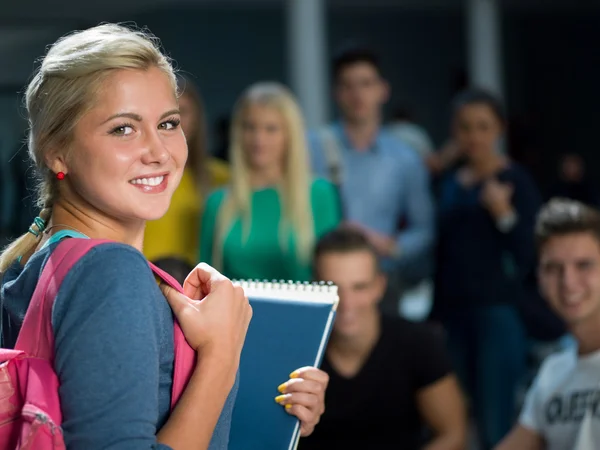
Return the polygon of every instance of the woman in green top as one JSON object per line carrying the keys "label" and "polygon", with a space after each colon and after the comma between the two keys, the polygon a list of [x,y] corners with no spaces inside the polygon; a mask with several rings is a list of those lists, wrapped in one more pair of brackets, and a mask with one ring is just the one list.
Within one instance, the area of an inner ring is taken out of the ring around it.
{"label": "woman in green top", "polygon": [[311,279],[311,259],[314,243],[321,235],[337,226],[341,218],[337,191],[331,183],[323,179],[311,180],[303,119],[298,104],[288,89],[276,83],[259,83],[248,88],[236,105],[232,122],[230,155],[231,167],[231,182],[227,188],[216,191],[207,200],[201,226],[201,254],[204,261],[220,270],[230,278],[306,281]]}

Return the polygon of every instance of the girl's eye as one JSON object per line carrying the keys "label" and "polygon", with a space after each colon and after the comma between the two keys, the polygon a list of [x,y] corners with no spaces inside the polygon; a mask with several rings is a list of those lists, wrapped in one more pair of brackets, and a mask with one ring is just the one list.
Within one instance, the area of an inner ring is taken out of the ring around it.
{"label": "girl's eye", "polygon": [[178,119],[171,119],[160,124],[159,128],[166,130],[172,130],[177,128],[180,124],[180,120]]}
{"label": "girl's eye", "polygon": [[125,124],[114,128],[110,133],[119,136],[125,136],[129,135],[134,132],[133,131],[133,127],[131,125]]}

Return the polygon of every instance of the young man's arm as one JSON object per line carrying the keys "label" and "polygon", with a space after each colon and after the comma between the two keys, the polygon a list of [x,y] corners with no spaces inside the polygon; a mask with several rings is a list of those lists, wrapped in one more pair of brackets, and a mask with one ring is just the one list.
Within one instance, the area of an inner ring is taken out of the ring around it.
{"label": "young man's arm", "polygon": [[418,410],[425,423],[434,435],[424,450],[466,450],[467,422],[466,409],[461,391],[455,375],[453,371],[442,333],[429,325],[419,324],[414,329],[414,342],[419,342],[418,351],[415,347],[414,359],[415,365],[414,381],[415,390],[415,398]]}
{"label": "young man's arm", "polygon": [[536,432],[521,425],[517,425],[513,429],[505,438],[502,442],[495,447],[494,450],[544,450],[545,446],[542,437]]}
{"label": "young man's arm", "polygon": [[464,450],[466,446],[467,423],[464,403],[455,375],[447,375],[431,385],[423,388],[417,394],[417,401],[418,409],[424,420],[434,434],[435,438],[422,450]]}
{"label": "young man's arm", "polygon": [[540,377],[541,379],[547,366],[545,362],[540,369],[536,378],[529,389],[519,418],[519,422],[511,431],[493,450],[543,450],[546,448],[545,441],[541,433],[540,414],[542,402],[540,392]]}

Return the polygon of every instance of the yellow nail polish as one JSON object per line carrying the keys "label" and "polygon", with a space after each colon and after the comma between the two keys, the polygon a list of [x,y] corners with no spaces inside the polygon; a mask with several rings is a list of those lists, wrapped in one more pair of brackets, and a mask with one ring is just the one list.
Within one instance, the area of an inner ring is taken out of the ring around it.
{"label": "yellow nail polish", "polygon": [[286,404],[285,407],[285,409],[289,411],[291,409],[292,405],[290,404]]}
{"label": "yellow nail polish", "polygon": [[299,375],[298,372],[294,371],[295,372],[292,372],[289,376],[291,379],[298,378]]}
{"label": "yellow nail polish", "polygon": [[278,386],[277,390],[282,393],[284,393],[287,386],[287,383],[282,383],[282,384]]}
{"label": "yellow nail polish", "polygon": [[277,403],[281,403],[285,398],[285,395],[280,395],[276,397],[275,396],[275,400]]}

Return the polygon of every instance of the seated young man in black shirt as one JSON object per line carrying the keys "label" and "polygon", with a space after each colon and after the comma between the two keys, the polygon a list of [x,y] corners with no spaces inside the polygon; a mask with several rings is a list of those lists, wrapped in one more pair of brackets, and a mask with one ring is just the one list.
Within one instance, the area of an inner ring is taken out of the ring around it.
{"label": "seated young man in black shirt", "polygon": [[[411,322],[398,318],[388,318],[381,315],[377,305],[385,290],[386,280],[377,265],[377,254],[360,232],[343,228],[331,232],[322,237],[317,245],[314,264],[317,279],[331,281],[338,286],[340,301],[336,319],[322,367],[330,376],[326,397],[326,410],[313,434],[300,442],[300,450],[342,449],[379,450],[389,449],[416,450],[463,450],[466,445],[466,413],[459,387],[446,354],[441,333],[425,324]],[[423,444],[424,430],[427,426],[433,436],[428,443]]]}

